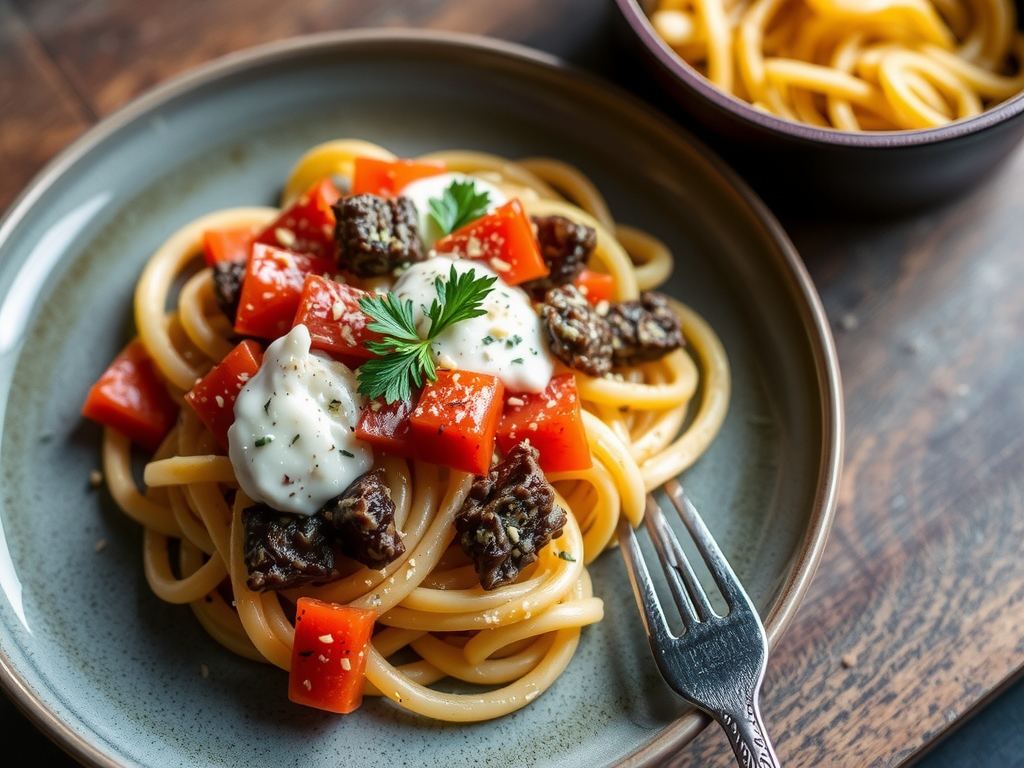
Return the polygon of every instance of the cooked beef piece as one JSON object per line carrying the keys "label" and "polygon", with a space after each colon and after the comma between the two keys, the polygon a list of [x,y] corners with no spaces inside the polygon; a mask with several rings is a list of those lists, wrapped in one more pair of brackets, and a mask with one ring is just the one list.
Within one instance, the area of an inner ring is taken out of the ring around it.
{"label": "cooked beef piece", "polygon": [[418,227],[418,217],[415,205],[410,199],[403,197],[391,199],[369,194],[360,194],[341,198],[333,207],[336,217],[335,237],[339,246],[337,258],[340,267],[362,277],[387,275],[397,267],[425,259]]}
{"label": "cooked beef piece", "polygon": [[535,227],[542,256],[550,271],[548,276],[523,283],[522,287],[534,296],[542,297],[548,289],[572,282],[584,267],[597,242],[596,231],[591,227],[579,224],[563,216],[552,215],[550,216],[532,216],[531,220]]}
{"label": "cooked beef piece", "polygon": [[214,264],[213,271],[214,293],[218,305],[227,317],[234,323],[238,308],[242,283],[247,264],[243,261],[221,261]]}
{"label": "cooked beef piece", "polygon": [[638,300],[616,303],[611,306],[605,318],[612,331],[612,361],[614,365],[630,365],[655,360],[684,345],[684,340],[678,315],[674,312],[663,294],[650,291],[641,294]]}
{"label": "cooked beef piece", "polygon": [[542,324],[547,333],[552,353],[570,367],[592,376],[601,376],[611,370],[612,352],[612,331],[605,319],[593,308],[575,286],[571,284],[549,289],[540,308]]}
{"label": "cooked beef piece", "polygon": [[484,589],[492,589],[514,582],[521,570],[537,559],[537,552],[552,539],[560,537],[566,521],[566,512],[554,503],[554,491],[539,467],[537,449],[526,443],[520,443],[484,477],[477,477],[456,519],[461,549],[472,559]]}
{"label": "cooked beef piece", "polygon": [[389,488],[384,481],[384,471],[379,469],[363,475],[349,486],[344,493],[327,503],[320,512],[331,537],[336,541],[346,555],[373,569],[380,569],[404,553],[405,547],[397,532],[394,520],[395,507]]}
{"label": "cooked beef piece", "polygon": [[289,588],[312,582],[337,578],[331,545],[322,530],[323,520],[318,516],[307,516],[280,512],[261,503],[242,511],[242,522],[244,533],[244,556],[248,571],[247,585],[254,591]]}

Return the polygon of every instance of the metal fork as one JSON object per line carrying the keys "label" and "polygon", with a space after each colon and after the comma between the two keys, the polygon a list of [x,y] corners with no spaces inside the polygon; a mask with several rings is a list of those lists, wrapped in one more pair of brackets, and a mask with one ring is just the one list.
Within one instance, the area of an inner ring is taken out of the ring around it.
{"label": "metal fork", "polygon": [[717,614],[654,497],[648,494],[645,520],[684,626],[678,637],[670,629],[635,534],[628,521],[620,517],[617,533],[654,657],[661,674],[676,693],[718,721],[727,732],[739,765],[761,768],[778,768],[779,764],[765,728],[759,707],[759,694],[767,662],[767,638],[758,613],[694,507],[677,481],[670,480],[662,487],[673,506],[677,509],[729,608],[725,616]]}

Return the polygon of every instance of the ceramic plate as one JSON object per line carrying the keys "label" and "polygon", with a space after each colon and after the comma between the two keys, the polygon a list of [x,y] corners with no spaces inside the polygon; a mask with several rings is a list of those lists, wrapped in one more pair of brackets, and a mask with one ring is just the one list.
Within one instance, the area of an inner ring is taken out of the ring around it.
{"label": "ceramic plate", "polygon": [[591,569],[607,618],[587,630],[566,674],[530,707],[495,722],[460,726],[428,722],[376,700],[344,718],[289,705],[283,672],[233,657],[204,635],[187,607],[165,605],[150,594],[142,576],[140,533],[88,479],[99,466],[99,430],[77,415],[86,391],[129,335],[133,284],[152,249],[183,223],[214,208],[273,203],[288,169],[308,146],[334,137],[365,137],[405,155],[459,146],[511,156],[552,155],[578,165],[596,181],[618,220],[650,230],[673,247],[678,267],[668,290],[700,311],[723,338],[734,373],[734,396],[722,433],[684,481],[761,612],[774,642],[787,625],[817,564],[833,510],[841,448],[841,411],[836,361],[824,314],[801,263],[776,222],[739,180],[694,140],[625,95],[544,55],[503,43],[459,36],[411,33],[343,33],[285,42],[215,62],[152,93],[104,121],[55,160],[13,206],[0,227],[0,457],[3,469],[0,509],[0,680],[22,709],[76,759],[94,766],[401,766],[635,766],[654,761],[693,736],[703,722],[669,692],[655,671],[620,557],[611,550]]}

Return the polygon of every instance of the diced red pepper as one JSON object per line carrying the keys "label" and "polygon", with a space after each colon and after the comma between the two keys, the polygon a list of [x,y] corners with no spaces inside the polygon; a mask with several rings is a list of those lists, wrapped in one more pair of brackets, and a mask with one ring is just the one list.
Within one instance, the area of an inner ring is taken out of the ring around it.
{"label": "diced red pepper", "polygon": [[185,395],[185,399],[195,411],[199,418],[214,435],[223,449],[228,449],[228,430],[234,421],[234,404],[241,389],[258,370],[263,359],[263,351],[259,344],[252,340],[244,340],[230,352]]}
{"label": "diced red pepper", "polygon": [[292,325],[305,324],[310,333],[312,348],[322,350],[335,355],[360,359],[366,359],[374,355],[366,347],[366,341],[383,341],[382,334],[367,330],[367,325],[374,321],[362,311],[359,305],[360,298],[371,295],[366,291],[310,273],[306,278]]}
{"label": "diced red pepper", "polygon": [[270,339],[280,337],[290,329],[298,307],[307,275],[332,273],[337,269],[333,259],[300,254],[258,242],[253,247],[243,280],[234,330],[241,335]]}
{"label": "diced red pepper", "polygon": [[81,412],[83,416],[118,431],[143,448],[151,452],[156,450],[175,422],[179,408],[168,392],[142,342],[136,338],[122,350],[89,391]]}
{"label": "diced red pepper", "polygon": [[540,394],[524,393],[508,398],[497,432],[497,443],[504,454],[526,439],[539,450],[539,465],[546,472],[556,472],[582,470],[592,466],[592,460],[582,419],[580,402],[574,376],[568,373],[554,376]]}
{"label": "diced red pepper", "polygon": [[401,400],[388,403],[381,397],[370,402],[360,415],[356,430],[356,437],[365,441],[376,451],[406,458],[415,458],[417,451],[412,438],[409,420],[414,408],[413,400]]}
{"label": "diced red pepper", "polygon": [[262,227],[250,226],[208,230],[203,233],[203,251],[206,264],[210,266],[223,261],[244,261],[248,259],[255,239],[262,230]]}
{"label": "diced red pepper", "polygon": [[308,597],[300,597],[297,602],[294,640],[289,675],[289,698],[292,702],[344,715],[354,711],[362,704],[368,648],[377,614],[369,610],[327,602]]}
{"label": "diced red pepper", "polygon": [[334,235],[336,219],[331,206],[340,198],[340,193],[328,177],[313,185],[257,236],[256,242],[287,249],[299,253],[320,257],[334,257],[336,246]]}
{"label": "diced red pepper", "polygon": [[446,171],[445,163],[438,161],[419,161],[407,159],[385,160],[367,157],[356,157],[354,161],[354,170],[351,185],[351,194],[361,194],[366,193],[388,197],[396,196],[406,185],[418,179],[441,174]]}
{"label": "diced red pepper", "polygon": [[486,262],[508,285],[515,285],[548,275],[550,271],[543,258],[529,220],[521,204],[517,199],[513,199],[496,209],[438,240],[434,245],[435,252]]}
{"label": "diced red pepper", "polygon": [[614,276],[584,268],[574,279],[574,284],[587,299],[590,304],[596,305],[602,301],[613,301],[615,294],[615,280]]}
{"label": "diced red pepper", "polygon": [[493,452],[495,434],[502,409],[504,388],[500,380],[493,376],[465,371],[439,370],[437,380],[425,386],[409,419],[411,437],[418,455],[422,459],[479,475],[485,474],[489,468]]}

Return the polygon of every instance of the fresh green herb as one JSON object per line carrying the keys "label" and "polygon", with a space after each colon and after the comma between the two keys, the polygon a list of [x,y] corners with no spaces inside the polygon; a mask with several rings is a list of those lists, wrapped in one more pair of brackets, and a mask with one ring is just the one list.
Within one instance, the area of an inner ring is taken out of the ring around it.
{"label": "fresh green herb", "polygon": [[489,345],[495,342],[497,340],[490,335],[486,335],[488,336],[483,337],[482,342],[485,345]]}
{"label": "fresh green herb", "polygon": [[271,398],[264,404],[263,408],[265,412],[265,413],[269,414],[269,409],[271,402],[272,398]]}
{"label": "fresh green herb", "polygon": [[410,399],[413,384],[417,387],[437,379],[430,342],[455,323],[487,314],[481,305],[496,280],[494,276],[477,277],[473,268],[459,275],[452,265],[447,283],[437,276],[434,283],[437,296],[425,313],[431,322],[426,337],[421,339],[416,328],[412,300],[403,301],[391,293],[362,297],[359,302],[361,308],[373,321],[366,328],[384,335],[384,340],[367,342],[367,349],[379,356],[364,363],[359,370],[359,392],[370,398],[383,396],[387,403]]}
{"label": "fresh green herb", "polygon": [[565,561],[570,562],[576,562],[576,560],[570,553],[563,551],[558,551],[557,556]]}
{"label": "fresh green herb", "polygon": [[506,348],[510,349],[522,342],[522,337],[517,334],[506,340]]}
{"label": "fresh green herb", "polygon": [[516,364],[523,364],[524,361],[523,358],[516,358],[511,361],[511,363]]}
{"label": "fresh green herb", "polygon": [[473,181],[456,180],[443,191],[440,198],[429,198],[429,215],[441,230],[443,234],[448,234],[485,214],[490,204],[490,194],[486,191],[478,192]]}
{"label": "fresh green herb", "polygon": [[255,440],[254,445],[258,448],[263,447],[273,441],[274,438],[273,435],[266,435]]}
{"label": "fresh green herb", "polygon": [[342,455],[348,458],[354,458],[354,454],[346,450],[342,449],[341,448],[340,452]]}
{"label": "fresh green herb", "polygon": [[336,412],[342,404],[340,400],[334,399],[328,404],[328,411],[332,413]]}
{"label": "fresh green herb", "polygon": [[290,446],[294,445],[299,439],[301,435],[297,434],[296,434],[291,441]]}

